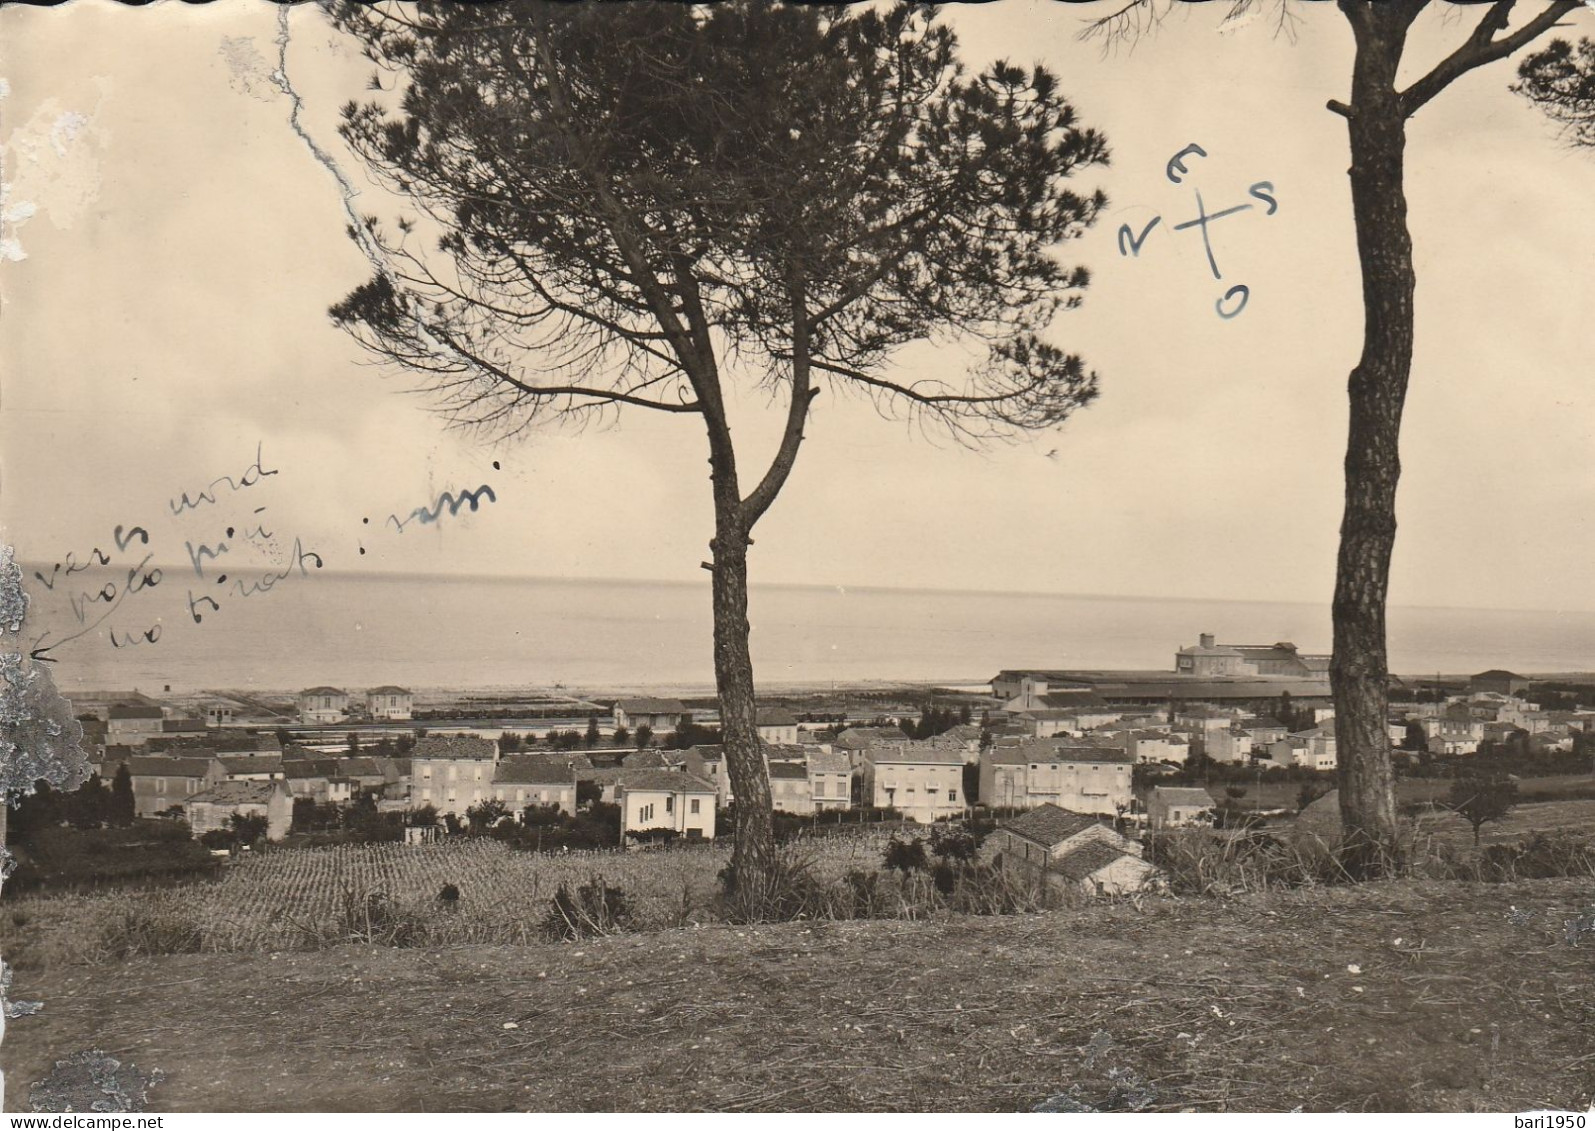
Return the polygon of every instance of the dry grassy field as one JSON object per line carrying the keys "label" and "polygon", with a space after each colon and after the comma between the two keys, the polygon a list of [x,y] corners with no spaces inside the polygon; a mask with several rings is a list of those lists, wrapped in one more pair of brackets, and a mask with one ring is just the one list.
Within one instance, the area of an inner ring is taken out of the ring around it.
{"label": "dry grassy field", "polygon": [[[166,1076],[151,1094],[155,1111],[810,1110],[1053,1110],[1244,1111],[1585,1109],[1595,1077],[1595,933],[1575,926],[1595,909],[1590,877],[1495,884],[1426,880],[1258,891],[1227,898],[1151,895],[1036,914],[963,915],[921,904],[915,920],[817,921],[751,926],[726,925],[714,900],[729,846],[541,856],[481,838],[424,846],[375,845],[267,852],[237,861],[220,881],[177,888],[13,899],[0,907],[0,950],[16,969],[12,996],[45,1004],[7,1027],[6,1103],[26,1111],[29,1087],[63,1058],[90,1047]],[[542,929],[554,891],[599,877],[626,892],[634,916],[626,932],[556,943]],[[797,845],[816,881],[881,869],[884,831]],[[1522,805],[1487,837],[1508,841],[1533,828],[1595,828],[1595,801]],[[1470,853],[1472,832],[1454,816],[1427,827],[1431,840]],[[901,878],[883,876],[886,891],[908,893]],[[272,1072],[261,1072],[260,1048],[273,1048]]]}
{"label": "dry grassy field", "polygon": [[315,952],[176,955],[18,972],[14,995],[44,1001],[43,1012],[7,1024],[5,1080],[9,1110],[27,1111],[31,1085],[69,1054],[90,1047],[165,1077],[149,1094],[155,1111],[1026,1111],[1034,1108],[1169,1111],[1585,1111],[1595,1098],[1595,934],[1572,946],[1566,925],[1595,898],[1587,878],[1488,885],[1412,881],[1270,893],[1227,900],[1157,898],[1034,915],[692,928],[554,944],[412,948],[347,945]]}
{"label": "dry grassy field", "polygon": [[[1482,845],[1517,842],[1530,833],[1558,830],[1595,834],[1595,799],[1572,799],[1568,800],[1527,803],[1516,806],[1500,821],[1482,825],[1480,839]],[[1472,844],[1473,836],[1471,826],[1459,816],[1446,812],[1437,812],[1417,818],[1418,828],[1424,833],[1454,846]]]}

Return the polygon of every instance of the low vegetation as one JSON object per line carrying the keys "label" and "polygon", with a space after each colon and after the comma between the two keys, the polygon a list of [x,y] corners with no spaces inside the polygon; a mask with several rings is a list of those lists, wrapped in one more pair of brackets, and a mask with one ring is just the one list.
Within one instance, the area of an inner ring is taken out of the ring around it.
{"label": "low vegetation", "polygon": [[133,820],[128,825],[91,828],[44,824],[31,830],[24,843],[9,845],[17,860],[17,868],[4,882],[7,897],[30,891],[87,888],[113,884],[173,882],[206,878],[214,874],[218,865],[208,848],[194,841],[188,826],[181,821]]}

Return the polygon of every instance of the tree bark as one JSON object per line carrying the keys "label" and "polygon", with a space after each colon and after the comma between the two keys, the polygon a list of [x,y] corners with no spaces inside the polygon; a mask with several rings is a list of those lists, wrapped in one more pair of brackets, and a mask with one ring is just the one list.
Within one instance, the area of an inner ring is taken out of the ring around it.
{"label": "tree bark", "polygon": [[771,796],[756,721],[756,700],[749,639],[747,567],[748,525],[740,495],[730,435],[722,423],[711,421],[711,460],[716,529],[711,549],[714,666],[721,721],[723,755],[734,800],[734,843],[728,890],[740,912],[756,917],[763,914],[775,862]]}
{"label": "tree bark", "polygon": [[1413,353],[1415,276],[1404,192],[1405,119],[1396,86],[1396,74],[1415,7],[1409,3],[1367,4],[1360,0],[1343,0],[1342,6],[1355,32],[1356,52],[1348,126],[1351,152],[1350,180],[1366,322],[1361,356],[1349,379],[1349,428],[1345,467],[1345,501],[1333,604],[1333,657],[1330,669],[1339,760],[1339,798],[1343,829],[1343,863],[1353,875],[1365,877],[1393,872],[1402,860],[1388,732],[1388,681],[1385,616],[1390,563],[1396,532],[1395,501],[1400,471],[1399,432]]}

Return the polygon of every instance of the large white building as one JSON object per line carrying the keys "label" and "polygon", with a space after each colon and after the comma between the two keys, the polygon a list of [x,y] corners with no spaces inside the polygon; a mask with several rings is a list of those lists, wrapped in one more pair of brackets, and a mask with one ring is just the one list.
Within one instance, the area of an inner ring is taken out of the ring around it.
{"label": "large white building", "polygon": [[1108,817],[1131,808],[1133,755],[1123,749],[1067,743],[1054,740],[1033,740],[1013,745],[992,747],[982,754],[980,765],[980,803],[996,809],[1028,809],[1050,804],[1072,812]]}
{"label": "large white building", "polygon": [[298,698],[298,706],[301,724],[314,724],[337,723],[344,721],[348,715],[349,697],[346,692],[334,687],[321,686],[300,691]]}
{"label": "large white building", "polygon": [[899,743],[873,745],[863,752],[860,766],[865,802],[879,808],[893,807],[906,818],[921,823],[962,815],[968,803],[963,796],[963,777],[964,759],[960,751],[943,746],[905,740]]}
{"label": "large white building", "polygon": [[494,779],[499,756],[497,741],[476,736],[460,735],[428,735],[419,739],[411,752],[411,799],[415,808],[430,805],[440,814],[464,815],[468,809],[494,796]]}
{"label": "large white building", "polygon": [[405,688],[388,685],[371,689],[366,692],[366,708],[369,718],[373,720],[410,720],[413,716],[413,694]]}

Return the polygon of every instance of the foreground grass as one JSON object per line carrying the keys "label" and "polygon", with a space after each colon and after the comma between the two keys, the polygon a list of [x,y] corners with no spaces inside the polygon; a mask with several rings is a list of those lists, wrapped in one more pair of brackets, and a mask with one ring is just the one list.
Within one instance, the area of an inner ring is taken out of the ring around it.
{"label": "foreground grass", "polygon": [[44,1000],[44,1011],[6,1026],[6,1102],[26,1111],[30,1085],[70,1052],[94,1047],[167,1076],[150,1094],[155,1110],[764,1110],[1027,1110],[1060,1094],[1100,1108],[1234,1111],[1587,1109],[1595,1076],[1595,935],[1569,936],[1566,923],[1595,902],[1588,879],[1494,885],[1412,881],[1251,896],[1234,900],[1158,899],[1023,916],[689,928],[568,943],[416,949],[348,945],[317,952],[170,955],[102,966],[59,964],[18,972],[14,996]]}

